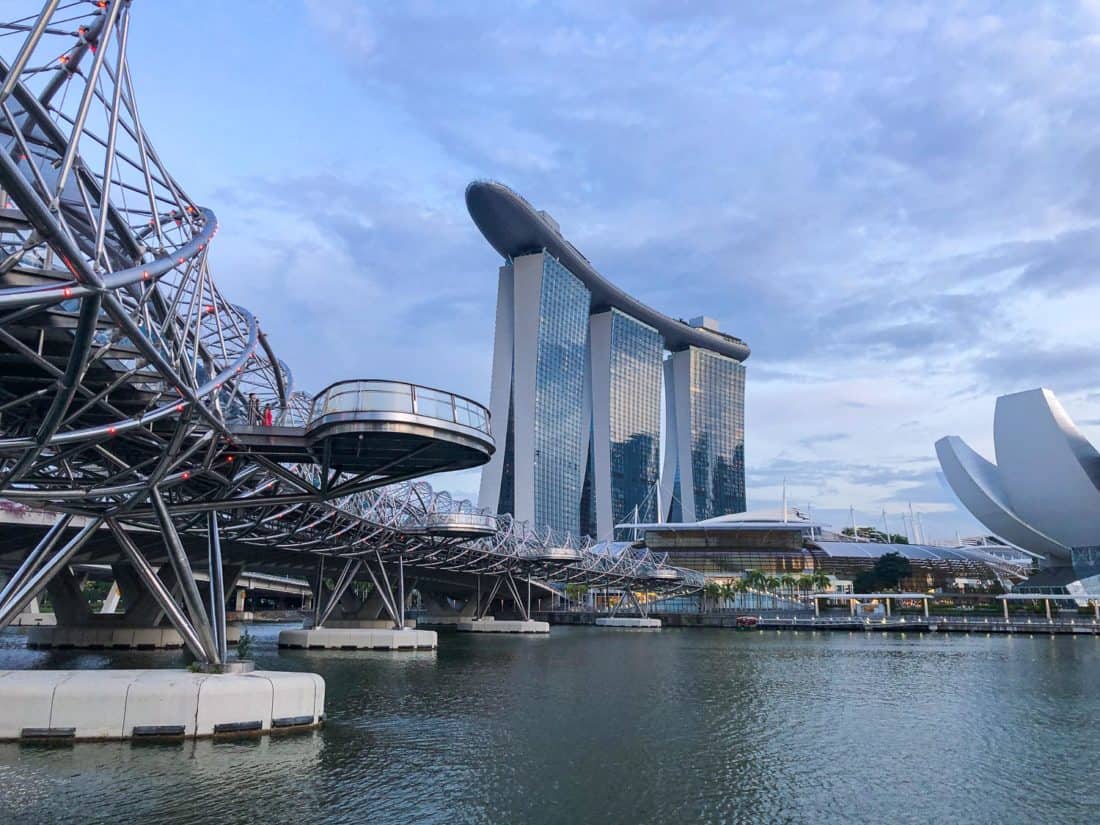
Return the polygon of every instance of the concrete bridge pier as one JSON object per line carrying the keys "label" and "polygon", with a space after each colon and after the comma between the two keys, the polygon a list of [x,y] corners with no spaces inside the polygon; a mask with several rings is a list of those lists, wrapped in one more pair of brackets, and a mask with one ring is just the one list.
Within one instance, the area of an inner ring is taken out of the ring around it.
{"label": "concrete bridge pier", "polygon": [[[346,558],[326,599],[323,568],[319,565],[315,603],[315,615],[311,627],[280,631],[278,643],[280,648],[298,649],[385,650],[434,650],[437,646],[436,631],[418,629],[414,620],[405,617],[406,600],[403,558],[386,566],[377,550],[375,564],[367,557]],[[361,599],[351,585],[366,572],[373,587],[367,598]]]}
{"label": "concrete bridge pier", "polygon": [[[518,583],[511,571],[495,576],[486,597],[482,598],[481,576],[478,577],[478,593],[474,601],[477,606],[473,619],[463,619],[456,623],[457,630],[464,632],[490,633],[545,634],[550,632],[549,622],[532,620],[529,609],[531,584],[530,578]],[[516,607],[518,618],[498,620],[487,611],[503,587],[505,599],[511,597]]]}
{"label": "concrete bridge pier", "polygon": [[[70,518],[61,515],[0,591],[0,629],[6,625],[44,591],[49,591],[59,625],[52,628],[33,628],[27,644],[94,648],[186,646],[197,660],[198,669],[0,671],[0,740],[33,741],[68,741],[82,739],[178,738],[227,735],[315,727],[324,721],[324,680],[315,674],[255,671],[252,662],[228,661],[227,646],[232,633],[225,623],[224,601],[241,570],[223,568],[216,515],[209,517],[209,579],[213,583],[204,600],[179,535],[157,490],[151,496],[171,563],[158,572],[122,525],[110,518],[89,520],[66,542],[63,537]],[[128,607],[124,613],[92,613],[71,565],[75,552],[97,531],[110,531],[127,560],[112,567],[121,600]]]}
{"label": "concrete bridge pier", "polygon": [[[639,600],[633,590],[626,588],[623,592],[623,596],[610,610],[608,616],[595,618],[595,626],[628,629],[660,629],[662,625],[661,619],[649,617],[646,604]],[[638,617],[617,615],[620,608],[624,607],[624,601],[629,602],[638,613]]]}
{"label": "concrete bridge pier", "polygon": [[[179,649],[185,646],[184,637],[172,625],[163,607],[149,588],[143,583],[130,562],[120,561],[110,565],[114,579],[108,599],[99,612],[93,612],[82,591],[83,577],[76,574],[69,568],[60,569],[45,587],[54,609],[55,624],[51,626],[36,626],[28,629],[27,646],[32,648],[89,649]],[[162,568],[155,573],[162,587],[175,598],[179,595],[179,583],[171,568]],[[223,595],[227,598],[242,570],[240,566],[227,567],[222,577],[229,587],[223,587]],[[227,647],[237,645],[241,634],[240,625],[225,625],[225,639]],[[117,609],[125,604],[124,612]]]}
{"label": "concrete bridge pier", "polygon": [[463,621],[472,621],[478,617],[478,604],[475,598],[471,597],[464,602],[460,608],[456,608],[447,603],[446,599],[437,594],[421,591],[422,604],[428,613],[419,620],[421,625],[446,626],[453,627]]}

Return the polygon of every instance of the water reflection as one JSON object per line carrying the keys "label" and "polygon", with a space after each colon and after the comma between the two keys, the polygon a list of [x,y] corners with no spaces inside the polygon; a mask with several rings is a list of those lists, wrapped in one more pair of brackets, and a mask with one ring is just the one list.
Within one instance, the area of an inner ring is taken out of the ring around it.
{"label": "water reflection", "polygon": [[[255,628],[261,667],[319,671],[327,680],[328,727],[312,734],[180,745],[78,745],[59,750],[0,745],[0,821],[150,817],[183,822],[254,821],[544,823],[576,822],[967,821],[1084,821],[1100,802],[1092,777],[1100,767],[1100,752],[1083,744],[1100,713],[1094,686],[1100,676],[1100,640],[1092,638],[788,633],[687,630],[632,635],[591,628],[555,628],[550,639],[487,637],[442,632],[438,652],[277,651],[276,628]],[[25,651],[15,634],[0,635],[0,667],[58,667],[110,662],[117,666],[179,666],[181,654],[50,653]]]}

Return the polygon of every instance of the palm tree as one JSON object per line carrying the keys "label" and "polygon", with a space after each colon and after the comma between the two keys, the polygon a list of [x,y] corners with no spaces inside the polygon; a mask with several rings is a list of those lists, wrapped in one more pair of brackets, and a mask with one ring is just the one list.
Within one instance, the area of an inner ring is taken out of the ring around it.
{"label": "palm tree", "polygon": [[759,590],[765,587],[766,577],[762,572],[755,570],[748,570],[743,574],[742,581],[747,591],[752,592],[753,600],[756,605],[759,606]]}
{"label": "palm tree", "polygon": [[[716,601],[721,596],[722,590],[722,586],[716,581],[711,580],[706,582],[703,591],[704,598]],[[706,610],[706,601],[704,601],[704,613]]]}
{"label": "palm tree", "polygon": [[743,577],[736,579],[730,584],[732,594],[736,595],[739,606],[742,608],[744,607],[744,596],[748,589],[748,588]]}
{"label": "palm tree", "polygon": [[815,570],[811,575],[814,587],[820,590],[824,590],[830,586],[830,577],[821,570]]}
{"label": "palm tree", "polygon": [[793,600],[794,596],[794,589],[797,583],[797,579],[793,576],[789,574],[784,574],[780,579],[781,585],[786,588],[788,597]]}
{"label": "palm tree", "polygon": [[812,576],[808,575],[803,575],[797,578],[797,587],[801,595],[805,593],[805,592],[814,588],[814,581]]}
{"label": "palm tree", "polygon": [[727,607],[731,601],[736,590],[735,586],[731,581],[727,580],[721,587],[721,597],[723,602]]}

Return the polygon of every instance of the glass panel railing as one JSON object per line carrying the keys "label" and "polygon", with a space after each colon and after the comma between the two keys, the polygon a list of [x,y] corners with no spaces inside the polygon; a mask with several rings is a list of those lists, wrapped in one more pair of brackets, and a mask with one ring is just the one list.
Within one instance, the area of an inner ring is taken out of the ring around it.
{"label": "glass panel railing", "polygon": [[401,412],[410,413],[414,412],[411,388],[406,387],[403,392],[395,392],[383,390],[366,390],[360,393],[360,410]]}
{"label": "glass panel railing", "polygon": [[454,416],[453,406],[450,398],[443,399],[443,398],[426,397],[418,393],[416,400],[416,411],[418,414],[449,421],[454,421]]}
{"label": "glass panel railing", "polygon": [[393,412],[410,413],[467,426],[485,433],[489,432],[489,412],[479,404],[443,391],[399,382],[362,380],[345,382],[332,386],[313,399],[309,415],[310,422],[315,422],[322,417],[330,414],[363,412]]}

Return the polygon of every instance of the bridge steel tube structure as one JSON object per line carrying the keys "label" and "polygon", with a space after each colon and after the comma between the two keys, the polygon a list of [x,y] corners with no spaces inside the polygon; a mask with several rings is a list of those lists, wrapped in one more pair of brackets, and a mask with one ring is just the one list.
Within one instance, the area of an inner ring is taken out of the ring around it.
{"label": "bridge steel tube structure", "polygon": [[[390,604],[395,622],[403,619],[406,574],[425,586],[435,576],[451,580],[494,576],[519,598],[515,577],[662,593],[698,589],[702,579],[630,544],[597,544],[483,512],[415,478],[485,464],[495,448],[485,407],[452,393],[395,381],[341,381],[313,396],[298,389],[252,313],[221,294],[208,261],[219,226],[213,210],[195,203],[166,168],[143,127],[127,52],[131,17],[142,4],[125,0],[62,3],[49,1],[0,26],[0,496],[12,506],[54,515],[54,526],[45,536],[31,535],[23,549],[0,548],[0,569],[11,570],[16,580],[0,594],[0,629],[10,621],[27,596],[74,560],[133,563],[157,599],[172,599],[155,570],[174,567],[185,602],[165,611],[200,660],[213,664],[225,659],[224,599],[220,599],[222,553],[258,568],[317,570],[320,559],[363,561],[346,569],[395,579],[400,604]],[[212,599],[202,599],[192,570],[209,564]],[[257,426],[257,406],[271,405],[275,426]]]}

